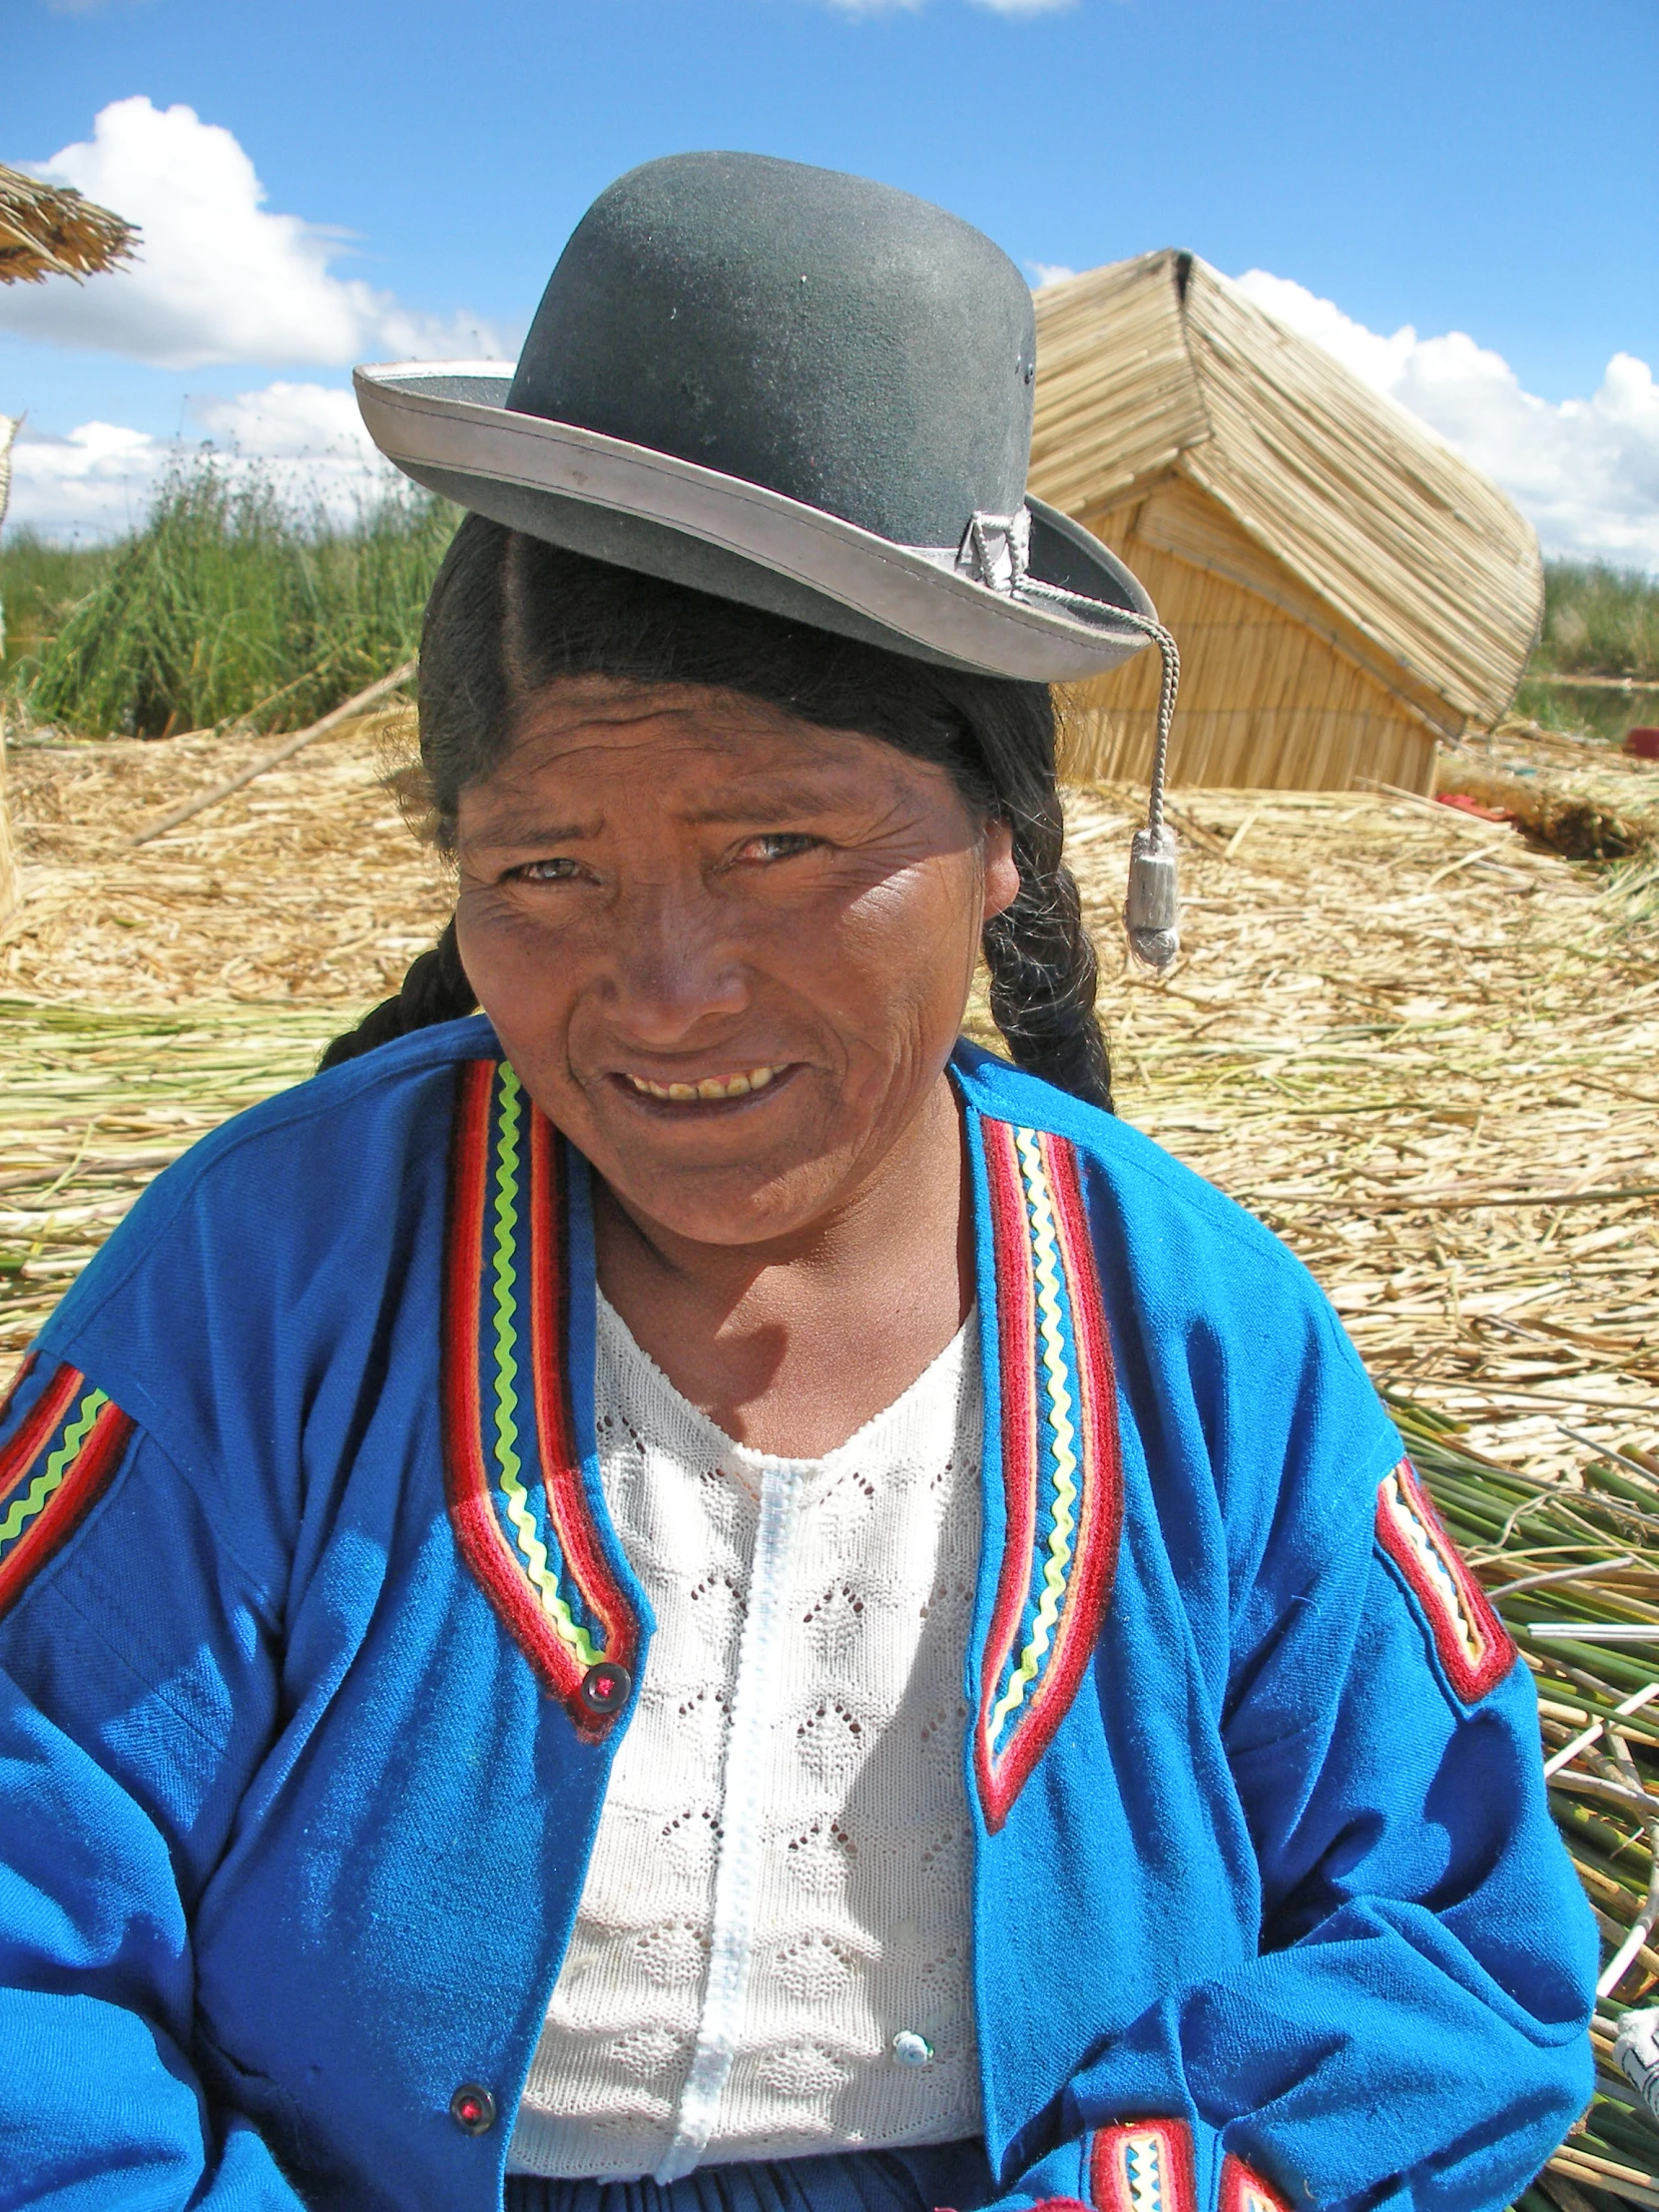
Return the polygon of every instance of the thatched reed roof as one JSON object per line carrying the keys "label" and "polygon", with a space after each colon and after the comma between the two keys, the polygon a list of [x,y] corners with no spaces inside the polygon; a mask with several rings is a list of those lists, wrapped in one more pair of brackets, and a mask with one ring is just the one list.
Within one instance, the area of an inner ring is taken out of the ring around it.
{"label": "thatched reed roof", "polygon": [[[1260,553],[1234,581],[1272,599],[1277,574],[1287,607],[1315,598],[1334,639],[1376,670],[1385,660],[1412,690],[1443,703],[1455,719],[1489,724],[1509,703],[1533,642],[1542,602],[1542,570],[1534,532],[1488,479],[1404,410],[1379,394],[1322,348],[1271,316],[1199,258],[1166,250],[1088,273],[1039,292],[1036,400],[1031,490],[1090,526],[1174,480],[1209,495]],[[1227,554],[1186,542],[1166,549],[1201,567],[1224,568]]]}
{"label": "thatched reed roof", "polygon": [[0,281],[39,280],[56,274],[79,278],[116,268],[132,256],[140,235],[131,225],[70,189],[52,186],[0,164]]}

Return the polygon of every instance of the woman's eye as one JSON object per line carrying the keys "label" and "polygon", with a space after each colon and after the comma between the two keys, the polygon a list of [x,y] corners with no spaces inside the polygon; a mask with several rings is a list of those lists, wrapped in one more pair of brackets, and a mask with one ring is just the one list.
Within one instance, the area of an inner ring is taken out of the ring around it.
{"label": "woman's eye", "polygon": [[807,833],[768,832],[751,838],[740,848],[738,858],[766,863],[790,858],[819,846],[823,840]]}
{"label": "woman's eye", "polygon": [[579,864],[568,855],[525,862],[511,871],[514,878],[531,883],[547,883],[571,880],[579,873]]}

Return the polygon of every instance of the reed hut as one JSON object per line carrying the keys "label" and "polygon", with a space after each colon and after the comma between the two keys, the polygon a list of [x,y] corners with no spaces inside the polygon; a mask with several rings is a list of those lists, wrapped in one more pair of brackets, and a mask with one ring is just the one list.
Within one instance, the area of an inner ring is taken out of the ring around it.
{"label": "reed hut", "polygon": [[[1343,790],[1368,777],[1423,794],[1432,792],[1437,742],[1490,726],[1510,704],[1538,630],[1544,589],[1536,536],[1507,498],[1430,430],[1263,309],[1197,257],[1167,249],[1074,277],[1040,291],[1031,491],[1088,526],[1142,577],[1182,650],[1183,680],[1172,748],[1172,781],[1192,786]],[[1072,692],[1066,766],[1075,778],[1144,780],[1152,754],[1160,671],[1153,654]]]}
{"label": "reed hut", "polygon": [[[0,164],[0,282],[44,280],[51,276],[67,276],[77,279],[115,268],[131,258],[139,235],[129,224],[70,189],[52,186]],[[4,785],[4,726],[0,713],[0,926],[21,900],[21,880],[9,828]],[[16,420],[0,415],[0,525],[4,520],[9,493],[11,444],[17,428]],[[3,613],[0,609],[0,643],[3,639]]]}

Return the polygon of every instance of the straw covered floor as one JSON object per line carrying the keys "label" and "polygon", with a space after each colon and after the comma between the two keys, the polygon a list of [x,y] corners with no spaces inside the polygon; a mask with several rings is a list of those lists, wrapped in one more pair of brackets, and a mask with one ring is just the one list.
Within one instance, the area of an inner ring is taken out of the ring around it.
{"label": "straw covered floor", "polygon": [[[1120,1112],[1276,1227],[1324,1283],[1395,1411],[1440,1507],[1539,1676],[1555,1810],[1603,1928],[1608,1975],[1596,2029],[1604,2061],[1620,2009],[1659,1994],[1659,770],[1522,729],[1450,755],[1439,782],[1488,810],[1483,816],[1391,792],[1181,794],[1186,946],[1167,979],[1129,969],[1116,916],[1140,794],[1094,786],[1070,795],[1068,846],[1097,936]],[[394,985],[448,912],[447,872],[411,835],[383,779],[410,742],[401,712],[348,727],[153,844],[126,851],[124,837],[257,755],[261,742],[13,743],[6,773],[27,897],[0,935],[0,1355],[16,1355],[151,1175],[226,1114],[309,1072],[321,1043]],[[1659,2133],[1605,2070],[1601,2097],[1526,2204],[1528,2212],[1578,2212],[1614,2197],[1659,2209]],[[1594,805],[1624,858],[1597,866],[1548,848],[1571,805]]]}

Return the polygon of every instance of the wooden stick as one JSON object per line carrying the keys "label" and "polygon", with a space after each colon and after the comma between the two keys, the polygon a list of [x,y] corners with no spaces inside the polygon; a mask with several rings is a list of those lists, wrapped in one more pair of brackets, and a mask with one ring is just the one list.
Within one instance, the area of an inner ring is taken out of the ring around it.
{"label": "wooden stick", "polygon": [[1270,1188],[1256,1191],[1238,1190],[1233,1194],[1244,1202],[1257,1205],[1321,1204],[1330,1212],[1383,1214],[1425,1211],[1463,1211],[1486,1207],[1565,1207],[1586,1204],[1614,1204],[1633,1199],[1659,1196],[1659,1182],[1561,1192],[1531,1193],[1501,1190],[1489,1193],[1417,1194],[1406,1192],[1372,1199],[1363,1196],[1281,1195]]}
{"label": "wooden stick", "polygon": [[351,718],[358,715],[409,680],[418,668],[417,660],[411,660],[335,708],[314,723],[289,736],[283,742],[220,784],[173,809],[153,824],[125,839],[125,849],[138,847],[176,828],[230,796]]}
{"label": "wooden stick", "polygon": [[327,666],[326,662],[288,682],[257,703],[254,708],[223,718],[215,724],[177,733],[168,742],[175,743],[208,737],[234,736],[242,732],[251,736],[257,734],[257,718],[291,691],[322,676]]}
{"label": "wooden stick", "polygon": [[1436,869],[1421,887],[1425,890],[1434,888],[1449,875],[1490,856],[1495,852],[1512,844],[1512,837],[1506,833],[1504,837],[1465,853]]}
{"label": "wooden stick", "polygon": [[1469,816],[1454,808],[1448,808],[1435,799],[1426,799],[1401,787],[1363,775],[1357,775],[1353,780],[1354,787],[1373,791],[1404,805],[1445,827],[1459,829],[1468,833],[1481,834],[1489,830],[1493,826],[1482,818]]}
{"label": "wooden stick", "polygon": [[1634,2168],[1612,2162],[1570,2146],[1556,2153],[1549,2163],[1549,2170],[1578,2181],[1587,2182],[1606,2193],[1621,2196],[1644,2207],[1659,2207],[1659,2194],[1652,2185],[1657,2177]]}
{"label": "wooden stick", "polygon": [[1594,689],[1627,692],[1635,691],[1650,692],[1659,691],[1659,682],[1628,677],[1578,676],[1553,672],[1539,672],[1526,677],[1526,681],[1577,689]]}

